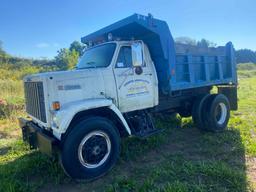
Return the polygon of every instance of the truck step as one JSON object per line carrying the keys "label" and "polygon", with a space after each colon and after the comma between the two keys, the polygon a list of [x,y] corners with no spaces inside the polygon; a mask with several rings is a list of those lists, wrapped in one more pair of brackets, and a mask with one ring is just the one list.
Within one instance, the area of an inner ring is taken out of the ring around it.
{"label": "truck step", "polygon": [[133,135],[136,137],[143,139],[145,139],[153,135],[160,133],[161,133],[166,129],[153,129],[155,130],[150,130],[145,132],[145,131],[141,132],[137,132]]}
{"label": "truck step", "polygon": [[132,134],[133,135],[139,138],[146,138],[150,136],[164,131],[164,129],[159,129],[155,128],[153,118],[151,114],[147,111],[145,110],[144,110],[131,114],[125,114],[125,117],[130,126]]}

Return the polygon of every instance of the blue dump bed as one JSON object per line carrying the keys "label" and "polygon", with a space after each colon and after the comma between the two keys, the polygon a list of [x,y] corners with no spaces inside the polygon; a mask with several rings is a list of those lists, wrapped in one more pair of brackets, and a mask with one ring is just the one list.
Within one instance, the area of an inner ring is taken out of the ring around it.
{"label": "blue dump bed", "polygon": [[168,94],[172,91],[176,91],[193,88],[216,85],[235,84],[237,83],[236,67],[234,51],[231,41],[224,46],[214,48],[202,47],[180,44],[175,44],[167,23],[164,21],[153,18],[151,15],[146,16],[135,14],[117,22],[82,38],[81,41],[86,44],[97,43],[107,40],[108,34],[111,33],[114,38],[118,38],[122,40],[129,40],[133,39],[138,40],[143,40],[148,45],[151,56],[154,62],[158,77],[159,84],[159,88],[162,93]]}

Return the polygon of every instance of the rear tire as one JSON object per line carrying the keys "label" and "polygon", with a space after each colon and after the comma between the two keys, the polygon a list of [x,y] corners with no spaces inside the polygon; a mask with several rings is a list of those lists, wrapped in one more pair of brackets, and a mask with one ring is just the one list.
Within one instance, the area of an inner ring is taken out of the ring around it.
{"label": "rear tire", "polygon": [[75,179],[83,179],[90,180],[95,179],[103,175],[113,167],[117,160],[119,156],[120,152],[120,136],[118,131],[114,124],[106,118],[98,117],[91,117],[82,120],[76,124],[66,138],[63,145],[61,156],[61,162],[64,169],[67,174],[71,177]]}
{"label": "rear tire", "polygon": [[228,98],[225,95],[221,94],[215,94],[217,95],[213,95],[207,99],[207,101],[206,106],[204,110],[205,122],[205,129],[208,131],[216,132],[220,132],[224,130],[227,126],[230,116],[230,106]]}
{"label": "rear tire", "polygon": [[196,99],[193,105],[192,112],[192,117],[193,121],[197,128],[199,128],[201,130],[205,130],[205,121],[203,111],[205,107],[207,99],[210,99],[208,98],[212,96],[209,94],[201,94],[203,95],[199,95]]}

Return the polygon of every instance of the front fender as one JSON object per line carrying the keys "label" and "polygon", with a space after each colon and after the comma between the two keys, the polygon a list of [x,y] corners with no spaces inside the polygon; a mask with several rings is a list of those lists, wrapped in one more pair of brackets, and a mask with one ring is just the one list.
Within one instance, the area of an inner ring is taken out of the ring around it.
{"label": "front fender", "polygon": [[113,104],[112,100],[108,99],[88,99],[86,100],[73,102],[61,107],[61,110],[57,111],[53,113],[52,124],[52,128],[54,136],[60,140],[63,133],[65,133],[75,115],[80,112],[91,109],[94,109],[102,107],[107,107],[113,111],[119,118],[122,122],[128,133],[131,134],[131,131],[127,123],[122,114],[117,107]]}

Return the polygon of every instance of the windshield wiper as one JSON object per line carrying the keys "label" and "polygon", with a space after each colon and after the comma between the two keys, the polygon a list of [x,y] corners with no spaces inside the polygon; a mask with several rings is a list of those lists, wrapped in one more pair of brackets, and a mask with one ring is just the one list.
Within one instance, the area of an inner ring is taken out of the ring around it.
{"label": "windshield wiper", "polygon": [[97,68],[96,66],[90,66],[92,67],[88,67],[76,68],[78,70],[82,69],[86,69]]}
{"label": "windshield wiper", "polygon": [[[94,66],[88,67],[88,68],[97,68],[97,66],[96,66],[94,61],[90,61],[86,63],[86,65],[93,65]],[[93,64],[94,64],[94,65]]]}
{"label": "windshield wiper", "polygon": [[90,65],[95,64],[95,62],[94,61],[90,61],[85,64]]}
{"label": "windshield wiper", "polygon": [[87,66],[79,68],[77,66],[77,69],[84,69],[93,68],[97,68],[97,66],[96,65],[92,66],[90,66],[91,65],[96,63],[94,61],[90,61],[85,64],[88,65],[89,65],[89,66]]}

